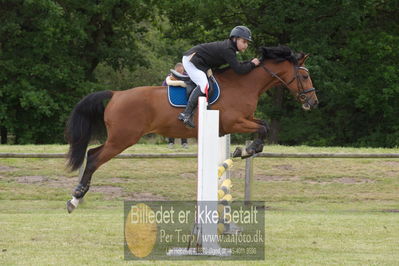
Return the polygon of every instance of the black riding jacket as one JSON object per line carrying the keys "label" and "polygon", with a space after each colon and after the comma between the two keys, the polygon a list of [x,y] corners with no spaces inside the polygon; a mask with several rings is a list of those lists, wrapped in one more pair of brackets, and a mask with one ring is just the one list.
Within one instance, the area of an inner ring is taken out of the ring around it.
{"label": "black riding jacket", "polygon": [[239,74],[243,74],[247,73],[252,70],[255,66],[255,64],[249,61],[243,62],[239,62],[236,57],[236,53],[238,50],[235,43],[232,40],[228,39],[227,40],[208,43],[200,44],[192,48],[183,54],[186,56],[196,53],[191,59],[191,62],[199,69],[205,72],[209,69],[216,68],[227,63],[235,72]]}

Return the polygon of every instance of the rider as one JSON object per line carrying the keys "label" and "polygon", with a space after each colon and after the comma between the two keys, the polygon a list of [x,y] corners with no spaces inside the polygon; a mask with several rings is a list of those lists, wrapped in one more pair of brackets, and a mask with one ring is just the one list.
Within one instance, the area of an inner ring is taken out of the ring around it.
{"label": "rider", "polygon": [[246,26],[237,26],[232,29],[228,40],[206,43],[195,46],[186,52],[184,53],[182,61],[185,69],[192,81],[197,85],[190,96],[185,110],[178,115],[178,119],[184,122],[185,125],[194,129],[193,112],[198,103],[198,97],[204,94],[208,96],[208,88],[209,86],[207,77],[205,73],[208,69],[215,68],[227,63],[237,74],[246,74],[258,65],[261,62],[256,58],[252,59],[251,61],[239,62],[236,57],[236,52],[242,52],[246,50],[250,41],[252,41],[251,32]]}

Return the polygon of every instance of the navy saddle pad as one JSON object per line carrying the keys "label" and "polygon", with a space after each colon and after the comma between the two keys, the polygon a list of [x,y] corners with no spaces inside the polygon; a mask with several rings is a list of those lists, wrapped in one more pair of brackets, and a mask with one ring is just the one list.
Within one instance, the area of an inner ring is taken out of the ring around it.
{"label": "navy saddle pad", "polygon": [[[168,86],[167,90],[168,92],[168,99],[170,104],[175,107],[186,107],[188,101],[188,97],[186,94],[186,87]],[[214,88],[214,92],[213,95],[209,98],[209,103],[212,104],[217,101],[220,95],[220,89],[218,84],[216,80],[215,79],[213,84]]]}

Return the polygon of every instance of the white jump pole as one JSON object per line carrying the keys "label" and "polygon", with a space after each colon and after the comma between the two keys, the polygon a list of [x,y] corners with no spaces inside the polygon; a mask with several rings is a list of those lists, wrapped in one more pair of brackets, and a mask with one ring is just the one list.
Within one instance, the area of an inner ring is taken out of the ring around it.
{"label": "white jump pole", "polygon": [[[205,97],[199,97],[198,108],[198,176],[197,199],[196,233],[197,237],[196,248],[184,249],[186,248],[175,248],[168,251],[168,255],[174,256],[189,255],[196,255],[231,256],[231,249],[221,248],[218,242],[217,224],[218,220],[217,208],[218,202],[218,170],[220,153],[219,134],[219,110],[207,110],[208,104]],[[210,212],[213,216],[209,217]]]}
{"label": "white jump pole", "polygon": [[219,124],[219,110],[207,110],[207,103],[205,97],[199,97],[198,138],[198,176],[197,201],[217,201],[217,191],[218,187],[217,176],[217,170],[219,162],[219,144],[218,140]]}
{"label": "white jump pole", "polygon": [[200,97],[198,106],[199,110],[198,123],[198,177],[197,200],[197,223],[199,235],[198,243],[202,248],[202,252],[210,254],[214,252],[217,252],[220,247],[217,240],[217,219],[213,221],[206,220],[205,213],[217,213],[217,205],[218,199],[217,195],[218,187],[218,178],[217,174],[219,155],[219,110],[207,110],[207,102],[205,97]]}

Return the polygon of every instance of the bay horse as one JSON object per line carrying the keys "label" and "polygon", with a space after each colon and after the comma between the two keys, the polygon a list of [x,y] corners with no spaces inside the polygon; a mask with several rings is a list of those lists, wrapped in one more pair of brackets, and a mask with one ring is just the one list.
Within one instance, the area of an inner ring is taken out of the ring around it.
{"label": "bay horse", "polygon": [[[89,189],[90,184],[93,173],[102,165],[129,147],[137,143],[142,136],[151,133],[156,133],[169,138],[197,138],[197,129],[187,128],[176,118],[183,108],[172,107],[168,101],[166,88],[162,86],[144,86],[122,91],[101,91],[90,94],[83,98],[73,109],[66,126],[65,134],[69,144],[68,163],[71,170],[77,170],[83,163],[90,140],[97,138],[102,128],[106,128],[107,137],[104,144],[87,151],[87,159],[85,168],[79,182],[73,193],[73,199],[67,202],[67,211],[71,213]],[[290,49],[284,46],[261,48],[262,56],[260,65],[245,75],[236,74],[231,68],[214,74],[220,86],[221,94],[217,102],[212,105],[211,109],[220,110],[220,122],[219,135],[234,133],[258,133],[258,137],[244,150],[237,150],[236,155],[244,158],[262,151],[264,142],[268,131],[268,124],[264,121],[253,117],[258,103],[259,97],[270,88],[282,84],[286,86],[294,96],[302,105],[303,109],[308,110],[317,107],[318,101],[308,70],[304,65],[308,56],[302,53],[296,54]],[[197,113],[193,119],[197,125]]]}

